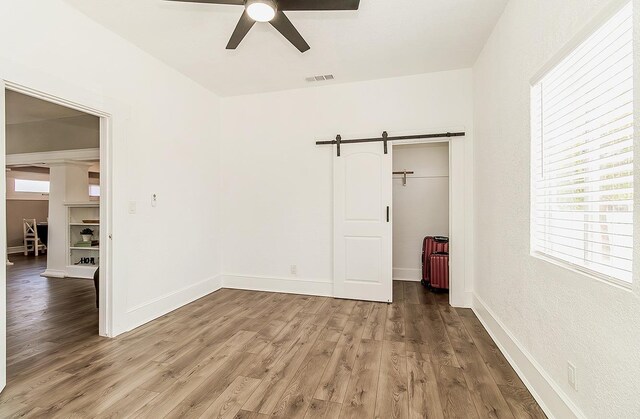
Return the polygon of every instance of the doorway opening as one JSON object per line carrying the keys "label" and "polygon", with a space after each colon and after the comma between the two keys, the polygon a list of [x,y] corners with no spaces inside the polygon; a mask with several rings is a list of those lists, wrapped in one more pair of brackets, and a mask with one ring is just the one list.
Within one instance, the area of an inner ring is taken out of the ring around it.
{"label": "doorway opening", "polygon": [[101,242],[106,241],[102,219],[101,170],[105,162],[101,158],[101,144],[104,131],[101,117],[20,91],[6,89],[4,93],[5,115],[4,132],[5,136],[6,212],[6,284],[7,306],[6,353],[8,380],[31,362],[54,353],[68,343],[81,341],[103,334],[106,311],[105,298],[98,298],[101,289],[106,289],[105,278],[97,273],[102,263]]}
{"label": "doorway opening", "polygon": [[[420,162],[415,163],[416,170],[406,167],[398,167],[394,170],[393,156],[396,151],[409,145],[418,148],[410,149],[409,156],[419,156],[414,152],[424,146],[426,150],[439,150],[440,166],[443,170],[439,172],[424,172],[428,177],[439,176],[442,187],[448,192],[448,198],[443,195],[440,199],[444,201],[439,210],[448,214],[448,220],[437,229],[420,231],[423,227],[417,228],[415,233],[420,241],[427,235],[441,231],[449,236],[447,243],[450,260],[441,261],[440,266],[448,268],[449,293],[441,292],[438,298],[455,307],[469,307],[469,299],[465,252],[467,241],[465,198],[465,179],[467,175],[465,161],[465,144],[461,134],[455,138],[434,140],[411,136],[398,138],[386,148],[378,139],[353,141],[362,143],[343,147],[340,154],[336,153],[338,144],[334,144],[333,165],[333,232],[334,248],[333,297],[384,302],[394,302],[393,270],[396,266],[397,279],[413,279],[418,290],[420,277],[416,274],[421,268],[422,243],[412,245],[414,262],[405,266],[393,263],[393,225],[397,208],[393,204],[393,171],[402,172],[401,180],[406,172],[407,188],[412,179],[421,170],[426,170]],[[433,236],[439,240],[448,236]]]}
{"label": "doorway opening", "polygon": [[[393,271],[394,289],[396,293],[401,293],[400,286],[407,292],[433,293],[437,298],[448,300],[449,279],[448,244],[450,228],[449,142],[434,142],[417,144],[398,144],[393,146]],[[411,282],[424,285],[419,287],[414,286]],[[428,249],[425,255],[425,243]]]}

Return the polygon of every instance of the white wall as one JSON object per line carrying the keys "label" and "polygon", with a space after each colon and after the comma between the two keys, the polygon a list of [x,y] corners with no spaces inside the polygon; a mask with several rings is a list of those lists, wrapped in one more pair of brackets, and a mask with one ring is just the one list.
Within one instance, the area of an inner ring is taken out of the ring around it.
{"label": "white wall", "polygon": [[[467,181],[468,187],[459,197],[471,206],[472,198],[471,178],[472,138],[472,77],[469,69],[357,83],[334,85],[264,94],[224,98],[222,109],[223,200],[222,205],[225,285],[304,292],[327,293],[332,290],[332,187],[332,146],[315,146],[316,139],[333,139],[339,132],[345,139],[363,136],[378,136],[385,130],[393,134],[436,132],[459,129],[466,130],[469,136],[458,140],[467,158],[456,174]],[[470,236],[459,233],[461,251],[471,255]],[[469,291],[471,286],[471,271],[463,268],[460,273]],[[468,222],[466,233],[472,232],[470,212],[461,216]],[[297,265],[297,276],[290,273],[290,265]]]}
{"label": "white wall", "polygon": [[[638,389],[640,374],[640,256],[640,229],[639,222],[640,194],[636,194],[634,285],[631,291],[612,286],[529,256],[530,164],[529,100],[530,79],[587,24],[612,2],[599,0],[528,1],[513,0],[508,5],[474,68],[476,209],[476,309],[551,413],[559,419],[583,415],[590,418],[640,418],[640,400]],[[635,54],[636,98],[640,98],[640,1],[635,0]],[[567,383],[567,360],[577,366],[578,391],[573,390]],[[640,106],[636,106],[636,157],[640,155],[639,124]],[[636,175],[636,189],[640,185]]]}
{"label": "white wall", "polygon": [[26,170],[22,170],[19,168],[14,168],[6,173],[6,227],[8,252],[23,253],[23,219],[35,218],[39,222],[47,222],[49,203],[49,194],[17,192],[15,190],[15,179],[21,179],[28,180],[49,181],[49,176],[48,169]]}
{"label": "white wall", "polygon": [[22,171],[14,169],[6,173],[6,219],[7,245],[10,249],[7,251],[21,252],[23,247],[23,219],[29,219],[34,218],[39,222],[47,221],[48,214],[48,194],[33,193],[15,192],[15,179],[40,180],[49,180],[49,173],[36,173],[29,171]]}
{"label": "white wall", "polygon": [[419,281],[422,277],[421,257],[423,238],[428,235],[449,236],[449,150],[448,143],[401,145],[393,147],[393,171],[412,171],[415,173],[407,176],[407,183],[403,187],[403,175],[394,175],[393,186],[393,278],[397,280],[406,280]]}
{"label": "white wall", "polygon": [[49,176],[48,169],[45,171],[38,171],[22,170],[19,168],[13,168],[9,171],[5,171],[6,199],[9,200],[48,200],[48,194],[17,192],[15,190],[15,180],[18,179],[42,181],[49,181]]}
{"label": "white wall", "polygon": [[[41,90],[112,114],[113,229],[113,290],[115,307],[114,330],[116,334],[134,327],[218,288],[220,284],[219,184],[219,100],[215,95],[101,26],[60,0],[0,1],[0,16],[4,17],[0,30],[0,78]],[[129,214],[129,201],[137,202],[137,214]],[[158,207],[151,207],[151,195],[158,194]]]}
{"label": "white wall", "polygon": [[41,152],[95,148],[99,148],[100,133],[99,128],[99,118],[91,115],[80,116],[14,124],[7,124],[6,129],[6,153],[11,154]]}

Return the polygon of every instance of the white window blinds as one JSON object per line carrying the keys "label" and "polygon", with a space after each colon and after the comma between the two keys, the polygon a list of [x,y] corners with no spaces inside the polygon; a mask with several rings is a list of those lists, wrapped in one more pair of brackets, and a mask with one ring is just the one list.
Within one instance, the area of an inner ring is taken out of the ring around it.
{"label": "white window blinds", "polygon": [[632,282],[633,218],[633,32],[632,7],[629,3],[572,52],[532,87],[531,125],[532,135],[532,249],[534,253],[546,255],[592,274],[626,282]]}

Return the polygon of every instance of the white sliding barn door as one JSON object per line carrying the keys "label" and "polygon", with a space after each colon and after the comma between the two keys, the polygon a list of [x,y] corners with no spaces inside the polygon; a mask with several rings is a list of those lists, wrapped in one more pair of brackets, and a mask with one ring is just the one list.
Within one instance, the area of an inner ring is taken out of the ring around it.
{"label": "white sliding barn door", "polygon": [[392,146],[388,147],[389,154],[384,154],[382,142],[349,144],[341,146],[341,157],[336,156],[334,149],[334,296],[340,298],[386,302],[392,302],[392,216],[390,207],[392,202]]}

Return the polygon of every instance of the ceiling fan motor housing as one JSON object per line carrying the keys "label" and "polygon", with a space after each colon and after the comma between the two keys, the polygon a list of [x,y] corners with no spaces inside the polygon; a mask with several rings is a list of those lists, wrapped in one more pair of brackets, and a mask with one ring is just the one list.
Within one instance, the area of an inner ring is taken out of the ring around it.
{"label": "ceiling fan motor housing", "polygon": [[250,17],[254,20],[260,22],[266,22],[270,21],[274,18],[277,11],[277,3],[273,0],[247,0],[245,4],[245,8]]}
{"label": "ceiling fan motor housing", "polygon": [[235,50],[256,22],[268,22],[302,53],[311,48],[283,11],[318,11],[341,10],[358,10],[360,0],[167,0],[167,1],[233,5],[244,6],[245,9],[225,49]]}

